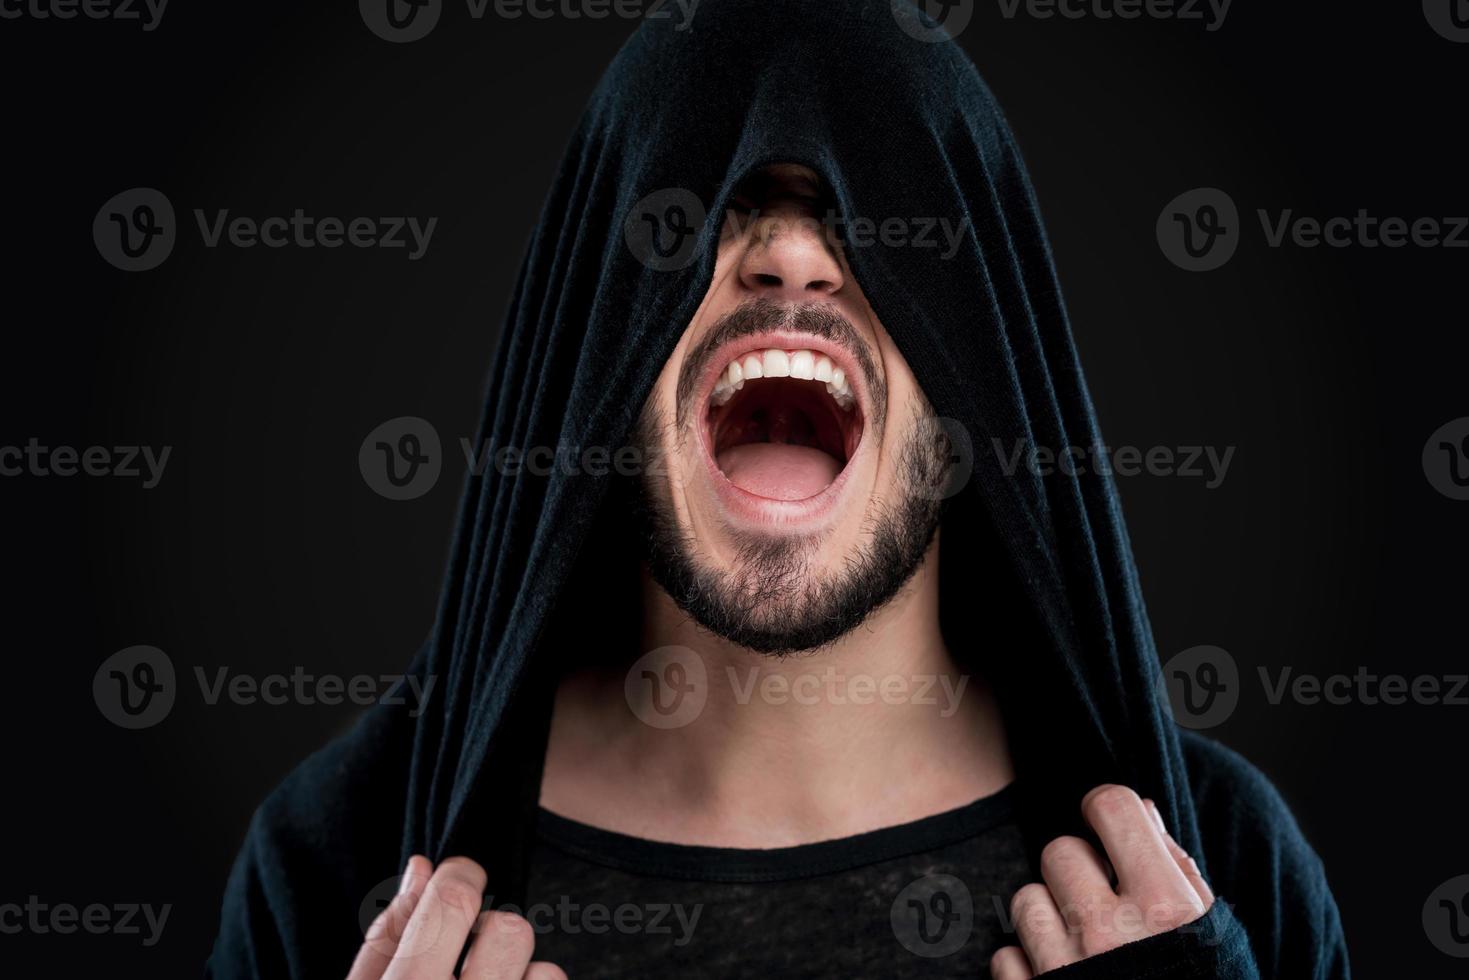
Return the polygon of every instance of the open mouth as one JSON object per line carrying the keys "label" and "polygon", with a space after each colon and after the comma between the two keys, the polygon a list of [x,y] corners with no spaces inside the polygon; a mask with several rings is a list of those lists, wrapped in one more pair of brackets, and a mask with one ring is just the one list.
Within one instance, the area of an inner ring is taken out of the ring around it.
{"label": "open mouth", "polygon": [[846,372],[825,352],[810,349],[760,348],[728,357],[709,394],[704,440],[717,468],[732,485],[754,496],[779,501],[800,501],[820,495],[839,479],[862,439],[863,425],[861,406]]}

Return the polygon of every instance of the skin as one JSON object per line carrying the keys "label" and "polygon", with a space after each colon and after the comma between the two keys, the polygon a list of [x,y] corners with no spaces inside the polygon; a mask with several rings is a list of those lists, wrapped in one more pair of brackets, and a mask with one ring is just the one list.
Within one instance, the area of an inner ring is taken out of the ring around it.
{"label": "skin", "polygon": [[470,943],[459,977],[489,980],[567,980],[564,971],[550,963],[531,961],[535,934],[530,923],[516,914],[482,910],[486,873],[475,861],[461,857],[448,858],[435,869],[426,857],[414,855],[405,868],[400,892],[371,925],[348,975],[348,980],[435,980],[453,976],[460,952]]}
{"label": "skin", "polygon": [[[672,730],[651,727],[629,710],[622,673],[577,672],[564,679],[557,692],[539,802],[554,813],[620,833],[679,844],[753,848],[793,846],[845,837],[954,809],[1000,790],[1015,778],[996,699],[982,677],[964,676],[939,633],[937,535],[917,571],[897,595],[832,644],[794,657],[776,658],[739,647],[697,625],[644,573],[642,650],[675,645],[697,652],[707,668],[707,701],[694,721]],[[806,569],[811,576],[837,575],[847,557],[870,540],[874,513],[900,489],[899,452],[921,419],[922,391],[907,362],[873,312],[838,246],[820,227],[816,176],[800,166],[771,167],[751,213],[732,213],[722,236],[712,286],[660,374],[648,401],[666,420],[658,447],[670,463],[661,492],[680,530],[715,567],[730,567],[740,559],[734,523],[713,491],[692,411],[683,432],[674,424],[679,373],[685,360],[723,315],[753,300],[831,304],[859,331],[887,395],[883,418],[867,417],[862,446],[848,463],[848,483],[837,507],[804,521],[777,512],[755,529],[770,534],[821,534],[823,544]],[[1040,881],[1020,889],[1012,905],[1019,944],[996,952],[990,968],[995,980],[1019,980],[1191,922],[1214,901],[1196,866],[1168,835],[1155,809],[1125,787],[1102,786],[1082,800],[1082,814],[1103,844],[1106,859],[1080,838],[1060,838],[1044,849]],[[565,975],[551,964],[532,962],[534,933],[527,921],[506,912],[480,912],[485,871],[467,857],[448,858],[437,867],[416,855],[405,870],[405,889],[372,925],[348,980],[448,977],[461,950],[472,939],[462,976],[549,979]],[[920,698],[751,697],[750,679],[791,693],[829,668],[842,678],[938,680],[929,691],[956,690],[960,696],[920,704]]]}
{"label": "skin", "polygon": [[[1126,787],[1106,784],[1093,790],[1082,800],[1082,814],[1103,844],[1106,862],[1085,839],[1064,836],[1049,843],[1041,854],[1042,883],[1031,883],[1016,891],[1010,911],[1021,945],[1001,948],[991,959],[992,980],[1024,980],[1135,941],[1176,929],[1200,918],[1212,905],[1215,897],[1192,858],[1172,838],[1155,806]],[[1118,878],[1115,889],[1108,880],[1108,862]]]}
{"label": "skin", "polygon": [[[893,703],[800,703],[740,695],[754,670],[761,684],[792,687],[829,668],[848,678],[942,679],[956,689],[963,676],[939,633],[937,538],[911,581],[859,627],[821,650],[781,660],[743,649],[699,627],[650,578],[644,582],[642,650],[674,645],[696,651],[707,667],[708,699],[696,721],[670,732],[645,725],[626,707],[623,672],[568,676],[557,693],[542,788],[541,805],[561,815],[623,833],[674,843],[734,847],[791,846],[856,834],[959,807],[1002,788],[1014,778],[997,707],[983,679],[970,677],[954,712],[910,698]],[[813,523],[828,535],[808,574],[835,575],[848,554],[870,541],[874,507],[899,491],[899,453],[918,423],[921,388],[899,349],[878,321],[839,249],[823,235],[810,171],[782,166],[758,202],[759,221],[735,215],[727,222],[710,290],[658,378],[649,399],[665,418],[675,418],[677,377],[688,354],[723,315],[752,300],[832,303],[860,333],[887,393],[885,418],[866,420],[863,446],[848,464],[848,495],[837,511]],[[661,491],[706,561],[726,567],[736,560],[737,548],[707,474],[698,437],[667,427],[660,446],[671,462]],[[783,525],[787,534],[810,530]]]}

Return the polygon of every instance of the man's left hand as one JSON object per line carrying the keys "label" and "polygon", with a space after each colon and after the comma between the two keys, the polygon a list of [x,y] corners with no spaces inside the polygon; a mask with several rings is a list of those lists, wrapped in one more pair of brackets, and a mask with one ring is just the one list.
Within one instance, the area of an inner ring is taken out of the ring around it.
{"label": "man's left hand", "polygon": [[1124,786],[1104,785],[1093,790],[1082,800],[1082,814],[1098,836],[1116,874],[1117,886],[1112,885],[1105,862],[1088,842],[1076,837],[1058,837],[1041,852],[1042,883],[1028,884],[1015,893],[1010,913],[1022,945],[1001,948],[990,961],[993,980],[1024,980],[1132,942],[1172,930],[1201,918],[1212,905],[1215,897],[1192,858],[1171,838],[1155,806]]}

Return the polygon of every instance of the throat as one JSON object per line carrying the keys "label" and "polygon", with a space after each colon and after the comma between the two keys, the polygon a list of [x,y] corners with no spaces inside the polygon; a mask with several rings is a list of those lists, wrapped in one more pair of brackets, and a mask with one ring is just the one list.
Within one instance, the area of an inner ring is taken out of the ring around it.
{"label": "throat", "polygon": [[730,398],[709,408],[707,438],[716,466],[732,484],[751,495],[781,501],[798,501],[816,496],[832,484],[845,468],[861,435],[860,413],[852,408],[843,409],[822,385],[791,378],[749,380]]}
{"label": "throat", "polygon": [[[1007,785],[1014,778],[997,704],[982,678],[967,675],[948,654],[937,626],[936,577],[920,572],[907,602],[879,611],[871,626],[810,657],[774,658],[752,653],[702,632],[657,584],[646,582],[640,650],[651,651],[626,664],[573,672],[558,685],[541,791],[541,806],[570,819],[633,836],[695,846],[772,848],[840,838],[962,807]],[[677,688],[698,704],[671,715]]]}

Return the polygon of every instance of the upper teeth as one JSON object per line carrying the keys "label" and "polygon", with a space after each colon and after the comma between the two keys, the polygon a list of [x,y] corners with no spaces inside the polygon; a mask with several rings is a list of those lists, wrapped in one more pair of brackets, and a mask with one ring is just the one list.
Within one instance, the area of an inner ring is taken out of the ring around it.
{"label": "upper teeth", "polygon": [[835,367],[828,356],[809,350],[790,351],[772,348],[748,353],[732,360],[721,375],[713,392],[712,400],[715,405],[724,405],[736,391],[742,389],[746,380],[765,378],[787,377],[824,382],[828,391],[842,409],[849,410],[855,405],[855,399],[842,369]]}

